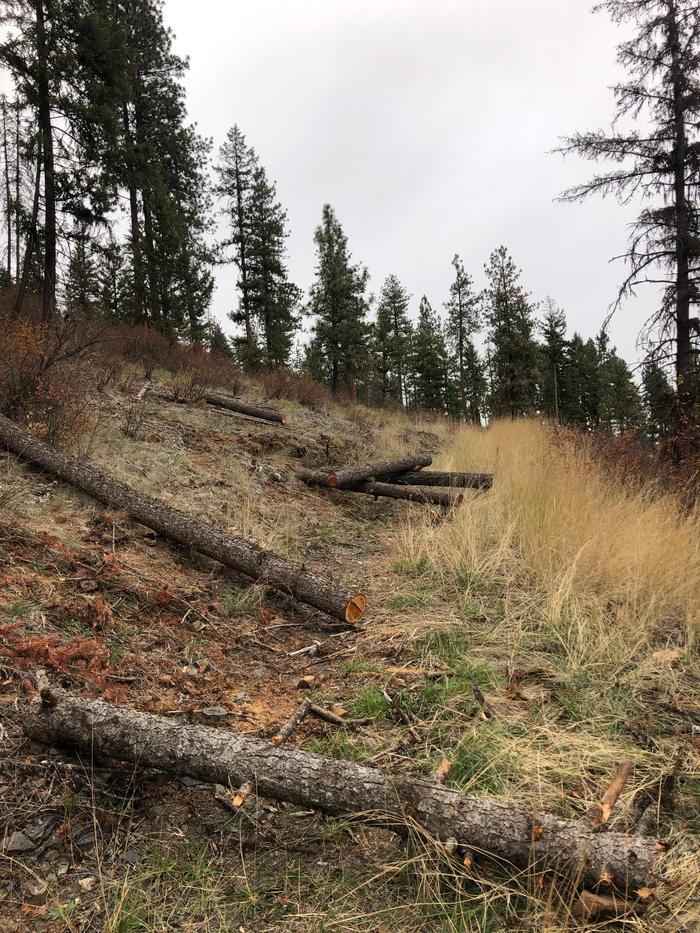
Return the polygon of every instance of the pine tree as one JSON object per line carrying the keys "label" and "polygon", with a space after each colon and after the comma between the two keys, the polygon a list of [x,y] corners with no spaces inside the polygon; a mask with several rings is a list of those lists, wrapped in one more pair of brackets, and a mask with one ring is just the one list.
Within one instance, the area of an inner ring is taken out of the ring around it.
{"label": "pine tree", "polygon": [[81,227],[75,231],[71,248],[65,285],[66,308],[72,315],[82,318],[90,318],[98,314],[101,306],[98,271],[98,263],[95,255],[94,242],[87,227]]}
{"label": "pine tree", "polygon": [[344,390],[355,398],[358,380],[367,362],[369,353],[367,316],[368,300],[365,294],[369,276],[366,269],[352,263],[346,236],[331,206],[327,204],[323,206],[322,220],[314,235],[317,252],[316,279],[310,291],[310,313],[315,316],[314,328],[316,361],[314,365],[318,365],[318,354],[322,354],[322,376],[334,393]]}
{"label": "pine tree", "polygon": [[211,319],[208,323],[207,330],[207,343],[210,351],[228,359],[233,359],[234,354],[229,341],[224,332],[220,324],[215,320]]}
{"label": "pine tree", "polygon": [[130,319],[129,296],[133,291],[131,276],[132,269],[128,267],[123,248],[110,230],[107,240],[100,244],[96,272],[101,314],[110,323],[127,323]]}
{"label": "pine tree", "polygon": [[615,348],[611,348],[606,334],[602,331],[597,338],[599,366],[600,402],[600,413],[599,428],[610,433],[618,433],[642,427],[643,418],[640,394],[626,362],[617,355]]}
{"label": "pine tree", "polygon": [[446,411],[447,374],[447,353],[442,329],[439,321],[426,296],[423,296],[420,303],[417,324],[414,332],[411,353],[411,385],[414,406],[420,410],[442,412]]}
{"label": "pine tree", "polygon": [[659,364],[653,360],[649,360],[645,364],[642,371],[642,394],[646,417],[647,434],[652,443],[657,443],[673,435],[675,397],[673,389],[665,373]]}
{"label": "pine tree", "polygon": [[569,367],[569,346],[566,339],[566,320],[564,311],[558,308],[551,298],[547,297],[544,302],[544,318],[540,328],[544,342],[541,352],[541,393],[540,406],[547,416],[559,422],[563,420],[563,414],[567,406],[567,371]]}
{"label": "pine tree", "polygon": [[391,400],[400,404],[405,404],[405,379],[411,336],[411,325],[408,316],[409,294],[395,275],[389,275],[384,282],[379,297],[376,322],[373,332],[373,350],[380,382],[380,395],[381,403]]}
{"label": "pine tree", "polygon": [[450,289],[450,298],[445,306],[448,312],[447,325],[447,337],[456,360],[461,413],[464,419],[479,423],[481,419],[481,399],[474,396],[475,387],[478,386],[483,375],[479,373],[478,359],[472,339],[479,326],[479,297],[475,294],[471,277],[465,273],[463,262],[456,253],[452,262],[455,272],[455,277]]}
{"label": "pine tree", "polygon": [[[689,412],[700,403],[700,368],[698,364],[700,329],[694,334],[690,310],[700,299],[700,146],[697,134],[700,123],[700,10],[696,0],[604,0],[597,8],[607,10],[616,23],[629,23],[637,29],[618,46],[618,61],[626,68],[630,80],[615,85],[616,118],[613,131],[579,134],[567,141],[564,151],[574,151],[590,159],[616,162],[618,166],[563,194],[568,200],[581,200],[593,193],[617,195],[624,202],[640,196],[644,203],[634,227],[626,257],[631,268],[620,289],[620,298],[633,294],[637,285],[649,281],[666,286],[662,305],[652,321],[656,339],[675,345],[676,379],[681,407]],[[629,117],[640,120],[640,130],[625,129]]]}
{"label": "pine tree", "polygon": [[260,352],[253,324],[253,314],[250,290],[250,273],[251,225],[250,204],[255,172],[259,164],[254,148],[247,146],[245,136],[235,124],[227,133],[227,137],[219,151],[219,162],[215,167],[219,180],[214,192],[225,200],[225,212],[230,224],[230,236],[221,244],[223,248],[232,248],[233,258],[239,272],[238,287],[240,294],[239,306],[229,314],[234,324],[242,324],[244,328],[244,341],[238,341],[240,362],[248,369],[257,369],[260,363]]}
{"label": "pine tree", "polygon": [[254,171],[250,199],[250,240],[248,252],[248,290],[251,313],[258,323],[263,342],[262,353],[264,364],[268,366],[288,366],[295,334],[299,323],[298,309],[301,301],[301,290],[289,281],[285,258],[287,231],[287,215],[277,199],[275,184],[268,181],[265,169],[258,165]]}
{"label": "pine tree", "polygon": [[489,405],[492,416],[517,417],[535,412],[537,398],[537,348],[532,336],[534,328],[533,311],[527,294],[519,283],[520,273],[506,249],[502,246],[493,252],[485,268],[488,284],[484,297],[486,319],[489,325],[491,384]]}

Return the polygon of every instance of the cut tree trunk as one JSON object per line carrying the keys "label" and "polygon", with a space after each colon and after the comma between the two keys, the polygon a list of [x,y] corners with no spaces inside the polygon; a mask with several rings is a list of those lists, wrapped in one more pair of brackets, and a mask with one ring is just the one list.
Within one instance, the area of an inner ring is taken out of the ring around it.
{"label": "cut tree trunk", "polygon": [[523,867],[535,865],[568,873],[584,884],[596,884],[604,878],[620,887],[641,888],[653,883],[656,861],[661,845],[653,838],[594,831],[583,823],[535,811],[528,805],[464,795],[429,780],[393,775],[350,761],[329,759],[295,748],[279,747],[261,739],[224,729],[187,724],[164,717],[123,708],[102,701],[73,696],[39,678],[42,696],[31,703],[24,716],[24,729],[31,738],[48,744],[72,746],[88,753],[132,762],[142,768],[154,768],[225,786],[240,787],[250,781],[258,795],[324,811],[331,814],[360,813],[400,832],[413,823],[440,840],[456,839],[459,845]]}
{"label": "cut tree trunk", "polygon": [[235,401],[227,397],[214,394],[205,394],[205,401],[210,405],[238,413],[272,422],[278,423],[282,425],[286,425],[286,416],[279,412],[269,409],[260,408],[243,404]]}
{"label": "cut tree trunk", "polygon": [[205,523],[115,480],[107,474],[90,465],[58,451],[33,438],[8,418],[0,415],[0,441],[20,457],[38,465],[96,499],[127,512],[131,518],[175,542],[185,545],[261,583],[268,585],[345,622],[355,622],[363,615],[367,600],[360,592],[344,590],[327,579],[241,538],[228,535],[213,525]]}
{"label": "cut tree trunk", "polygon": [[432,461],[431,456],[416,456],[394,460],[382,461],[367,465],[332,471],[300,471],[298,475],[305,482],[310,485],[330,486],[336,488],[345,488],[381,476],[390,476],[430,465]]}
{"label": "cut tree trunk", "polygon": [[414,487],[395,485],[383,482],[370,481],[361,483],[344,489],[343,491],[363,493],[377,497],[384,497],[437,505],[449,508],[459,505],[463,499],[463,495],[423,488],[419,489]]}
{"label": "cut tree trunk", "polygon": [[[386,477],[393,483],[403,485],[433,486],[463,488],[491,488],[493,480],[493,474],[477,473],[445,472],[430,471],[411,471]],[[385,479],[383,475],[378,479]]]}

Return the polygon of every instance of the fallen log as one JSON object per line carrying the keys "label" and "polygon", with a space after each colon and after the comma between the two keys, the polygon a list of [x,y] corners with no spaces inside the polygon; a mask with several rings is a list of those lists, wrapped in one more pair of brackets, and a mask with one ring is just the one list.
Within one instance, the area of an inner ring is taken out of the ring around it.
{"label": "fallen log", "polygon": [[412,822],[443,842],[455,838],[459,845],[523,867],[534,865],[572,874],[580,883],[595,885],[602,879],[634,889],[652,884],[660,845],[656,839],[609,832],[595,832],[582,822],[534,811],[529,805],[465,795],[427,779],[384,774],[380,770],[349,761],[328,759],[296,748],[280,747],[258,738],[224,729],[182,723],[165,717],[123,708],[103,701],[74,696],[48,685],[44,677],[38,678],[41,694],[25,710],[23,718],[26,735],[40,742],[74,747],[90,754],[110,757],[224,786],[241,787],[248,781],[259,795],[335,814],[364,814],[399,832]]}
{"label": "fallen log", "polygon": [[204,396],[205,401],[209,404],[213,406],[260,419],[285,425],[286,423],[286,416],[279,412],[271,409],[260,408],[243,404],[224,396],[209,393]]}
{"label": "fallen log", "polygon": [[54,449],[34,438],[9,419],[0,414],[0,441],[21,458],[38,465],[69,484],[103,502],[127,512],[131,518],[173,541],[187,546],[258,582],[268,585],[345,622],[356,622],[362,615],[366,606],[365,596],[355,590],[347,591],[327,579],[241,538],[229,535],[215,526],[201,521],[136,490],[88,464]]}
{"label": "fallen log", "polygon": [[404,473],[388,476],[377,476],[381,480],[386,478],[392,483],[403,485],[434,486],[460,488],[471,488],[484,489],[491,488],[493,480],[493,474],[429,471],[409,471]]}
{"label": "fallen log", "polygon": [[394,485],[389,483],[373,481],[367,481],[346,488],[342,491],[363,493],[377,497],[384,497],[437,505],[449,508],[459,505],[463,499],[463,495],[450,492],[444,492],[424,488],[420,489],[413,487]]}
{"label": "fallen log", "polygon": [[344,469],[318,471],[300,470],[297,475],[306,483],[310,485],[330,486],[336,488],[345,488],[379,476],[390,476],[430,465],[433,461],[430,456],[417,455],[412,457],[378,462],[371,464]]}

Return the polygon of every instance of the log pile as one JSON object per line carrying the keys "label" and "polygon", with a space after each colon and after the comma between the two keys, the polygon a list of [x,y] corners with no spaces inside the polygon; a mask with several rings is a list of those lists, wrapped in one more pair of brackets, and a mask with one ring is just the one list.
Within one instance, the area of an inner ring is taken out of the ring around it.
{"label": "log pile", "polygon": [[274,588],[347,623],[357,622],[366,608],[366,597],[360,592],[341,587],[328,579],[242,538],[227,534],[214,525],[208,524],[118,481],[97,468],[54,449],[34,438],[5,416],[0,415],[0,442],[20,457],[43,468],[58,478],[104,503],[124,511],[135,521],[175,542],[189,547],[256,581]]}
{"label": "log pile", "polygon": [[463,499],[463,494],[435,490],[427,487],[441,487],[487,489],[492,485],[492,474],[426,471],[421,468],[432,464],[432,457],[417,455],[412,457],[378,462],[366,465],[327,471],[301,470],[297,472],[298,478],[308,485],[384,497],[438,505],[446,509],[459,505]]}
{"label": "log pile", "polygon": [[588,824],[536,811],[528,805],[462,794],[428,778],[385,774],[377,769],[346,760],[333,760],[296,748],[284,747],[281,732],[277,744],[226,729],[187,724],[165,717],[120,707],[107,702],[75,696],[49,685],[44,675],[37,677],[41,696],[32,702],[24,716],[25,733],[36,741],[83,750],[92,757],[102,756],[230,787],[253,787],[256,794],[333,814],[363,814],[389,828],[404,832],[407,825],[416,824],[433,838],[525,868],[547,868],[570,875],[586,885],[604,884],[635,890],[654,884],[657,858],[662,848],[656,838],[595,830]]}

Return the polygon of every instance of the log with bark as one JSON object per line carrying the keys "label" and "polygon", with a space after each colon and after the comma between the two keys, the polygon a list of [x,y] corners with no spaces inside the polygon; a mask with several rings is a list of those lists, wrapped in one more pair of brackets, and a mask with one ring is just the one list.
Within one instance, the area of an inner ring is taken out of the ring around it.
{"label": "log with bark", "polygon": [[40,697],[32,701],[24,715],[24,729],[31,738],[46,743],[71,746],[93,755],[110,757],[208,782],[237,787],[250,782],[258,795],[336,814],[368,814],[383,825],[401,831],[413,823],[443,842],[455,838],[460,845],[522,867],[548,868],[571,874],[583,884],[596,884],[601,881],[635,889],[653,884],[660,845],[656,839],[609,832],[596,832],[583,823],[532,810],[529,805],[465,795],[427,779],[385,774],[377,769],[346,760],[334,760],[225,729],[181,723],[162,716],[126,709],[106,702],[73,696],[43,681]]}
{"label": "log with bark", "polygon": [[437,505],[448,508],[459,505],[463,499],[463,495],[450,492],[396,485],[384,482],[368,481],[348,487],[342,491],[367,494],[376,497],[383,497]]}
{"label": "log with bark", "polygon": [[447,472],[430,471],[410,471],[400,474],[377,477],[381,480],[386,479],[392,483],[404,485],[434,486],[460,488],[471,488],[484,489],[491,488],[493,480],[493,474],[477,473]]}
{"label": "log with bark", "polygon": [[229,535],[215,526],[201,521],[115,480],[108,474],[88,464],[54,449],[34,438],[12,421],[0,414],[0,441],[20,457],[43,468],[62,480],[103,502],[127,512],[131,518],[175,542],[189,547],[256,581],[272,587],[345,622],[356,622],[362,615],[366,606],[365,596],[355,590],[348,590],[298,564],[293,563],[244,539]]}
{"label": "log with bark", "polygon": [[432,457],[424,455],[417,455],[412,457],[378,462],[366,465],[342,469],[315,471],[303,470],[298,472],[298,476],[309,485],[317,485],[338,488],[346,488],[371,479],[375,479],[379,476],[392,476],[396,474],[418,469],[424,466],[429,466],[432,462]]}
{"label": "log with bark", "polygon": [[228,397],[210,393],[204,396],[205,401],[212,406],[264,420],[285,425],[287,417],[280,412],[271,409],[261,408],[244,404],[236,401]]}

